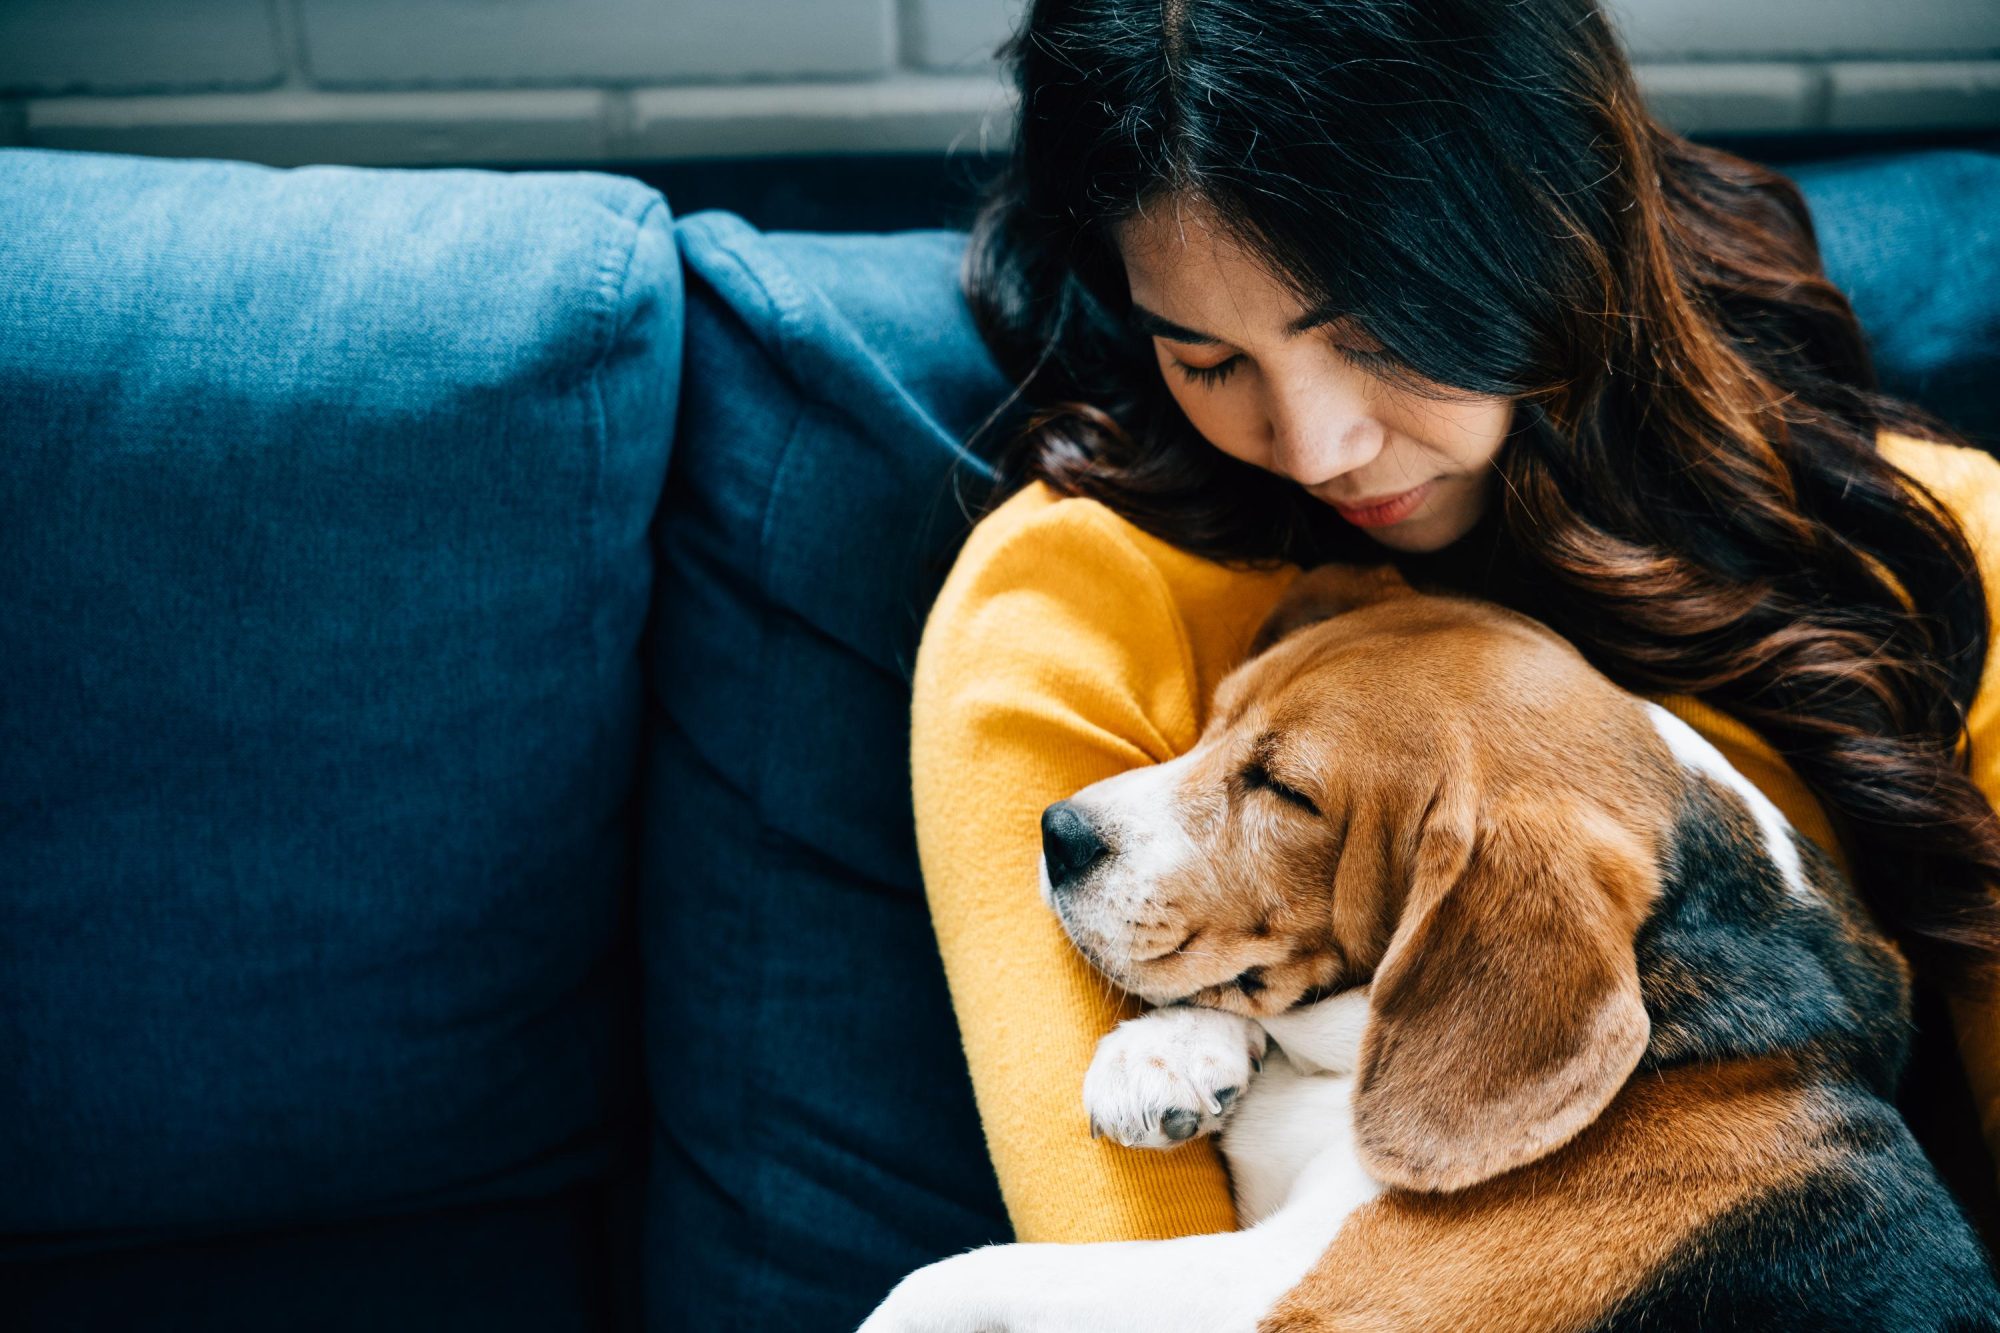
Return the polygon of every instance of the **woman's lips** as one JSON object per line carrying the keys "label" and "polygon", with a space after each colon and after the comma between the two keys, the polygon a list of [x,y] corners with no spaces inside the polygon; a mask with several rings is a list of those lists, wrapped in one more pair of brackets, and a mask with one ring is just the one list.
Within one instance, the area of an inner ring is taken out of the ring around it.
{"label": "woman's lips", "polygon": [[1334,502],[1333,506],[1342,518],[1357,526],[1371,528],[1388,526],[1402,521],[1410,516],[1429,494],[1436,482],[1432,481],[1366,505],[1350,505]]}

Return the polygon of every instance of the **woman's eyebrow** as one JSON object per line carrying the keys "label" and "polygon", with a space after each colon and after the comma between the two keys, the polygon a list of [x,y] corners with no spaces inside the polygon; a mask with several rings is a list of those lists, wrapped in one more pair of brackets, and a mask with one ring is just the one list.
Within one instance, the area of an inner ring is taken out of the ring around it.
{"label": "woman's eyebrow", "polygon": [[1330,306],[1324,306],[1308,311],[1287,325],[1287,337],[1296,337],[1315,330],[1346,321],[1350,318],[1345,312]]}
{"label": "woman's eyebrow", "polygon": [[1135,303],[1131,308],[1129,323],[1139,333],[1192,344],[1211,345],[1223,341],[1215,336],[1197,331],[1169,320]]}
{"label": "woman's eyebrow", "polygon": [[[1139,333],[1197,345],[1214,345],[1224,340],[1177,323],[1134,303],[1128,321],[1133,329]],[[1344,313],[1328,308],[1310,310],[1286,326],[1286,337],[1296,337],[1312,330],[1336,323],[1345,318]]]}

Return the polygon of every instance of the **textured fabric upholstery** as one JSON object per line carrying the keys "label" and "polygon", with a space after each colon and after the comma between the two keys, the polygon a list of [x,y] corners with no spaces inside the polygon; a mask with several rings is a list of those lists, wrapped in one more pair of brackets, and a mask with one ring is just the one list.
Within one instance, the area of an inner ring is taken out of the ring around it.
{"label": "textured fabric upholstery", "polygon": [[682,1330],[828,1330],[852,1327],[899,1275],[931,1256],[1007,1234],[980,1134],[915,863],[907,764],[908,672],[923,612],[965,525],[958,498],[983,491],[985,468],[956,446],[1003,395],[955,291],[961,237],[943,233],[840,237],[760,234],[729,214],[694,214],[678,229],[688,275],[688,338],[676,458],[662,505],[651,679],[659,708],[647,755],[643,908],[649,1077],[656,1127],[645,1254],[651,1328]]}
{"label": "textured fabric upholstery", "polygon": [[[492,1228],[464,1205],[507,1200],[513,1236],[538,1236],[570,1309],[534,1327],[581,1326],[605,1300],[602,1235],[575,1226],[573,1192],[627,1169],[638,1096],[630,929],[632,790],[642,702],[638,647],[652,579],[647,533],[667,462],[679,355],[680,278],[668,212],[659,195],[623,178],[260,168],[20,151],[0,154],[0,441],[0,880],[0,1257],[70,1257],[45,1287],[10,1266],[49,1327],[70,1327],[57,1278],[94,1308],[133,1247],[457,1208],[436,1234],[441,1254]],[[441,1284],[413,1308],[438,1326],[501,1327],[551,1306],[546,1274],[514,1264],[486,1287]],[[224,1327],[233,1283],[259,1287],[247,1263],[184,1291],[189,1327]],[[306,1317],[283,1301],[339,1282],[261,1283],[276,1307],[234,1310],[252,1328]],[[373,1228],[410,1272],[423,1228]],[[75,1256],[110,1250],[99,1279],[79,1280]],[[164,1327],[176,1305],[156,1290],[151,1307]]]}

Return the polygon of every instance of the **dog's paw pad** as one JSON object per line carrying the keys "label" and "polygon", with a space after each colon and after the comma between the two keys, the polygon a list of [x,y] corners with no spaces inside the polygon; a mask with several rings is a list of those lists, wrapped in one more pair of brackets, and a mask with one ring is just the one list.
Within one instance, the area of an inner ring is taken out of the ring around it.
{"label": "dog's paw pad", "polygon": [[1084,1081],[1084,1100],[1093,1136],[1107,1136],[1129,1147],[1169,1148],[1220,1128],[1266,1050],[1266,1037],[1260,1025],[1236,1015],[1208,1009],[1173,1007],[1152,1012],[1120,1025],[1101,1042]]}

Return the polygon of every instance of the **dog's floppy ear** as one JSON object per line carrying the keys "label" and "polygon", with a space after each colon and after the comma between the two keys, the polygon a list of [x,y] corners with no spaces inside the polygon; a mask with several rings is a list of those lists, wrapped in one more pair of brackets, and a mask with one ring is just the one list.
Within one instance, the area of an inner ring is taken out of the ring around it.
{"label": "dog's floppy ear", "polygon": [[1641,841],[1602,812],[1570,801],[1515,800],[1510,809],[1484,810],[1469,783],[1455,782],[1434,803],[1420,835],[1408,896],[1374,981],[1353,1106],[1358,1144],[1366,1168],[1384,1183],[1428,1192],[1461,1189],[1552,1153],[1589,1125],[1618,1093],[1648,1046],[1651,1026],[1641,998],[1633,938],[1658,890],[1658,875]]}
{"label": "dog's floppy ear", "polygon": [[1413,592],[1393,566],[1360,566],[1331,564],[1319,566],[1300,575],[1284,592],[1253,639],[1248,656],[1255,657],[1291,633],[1334,616]]}

